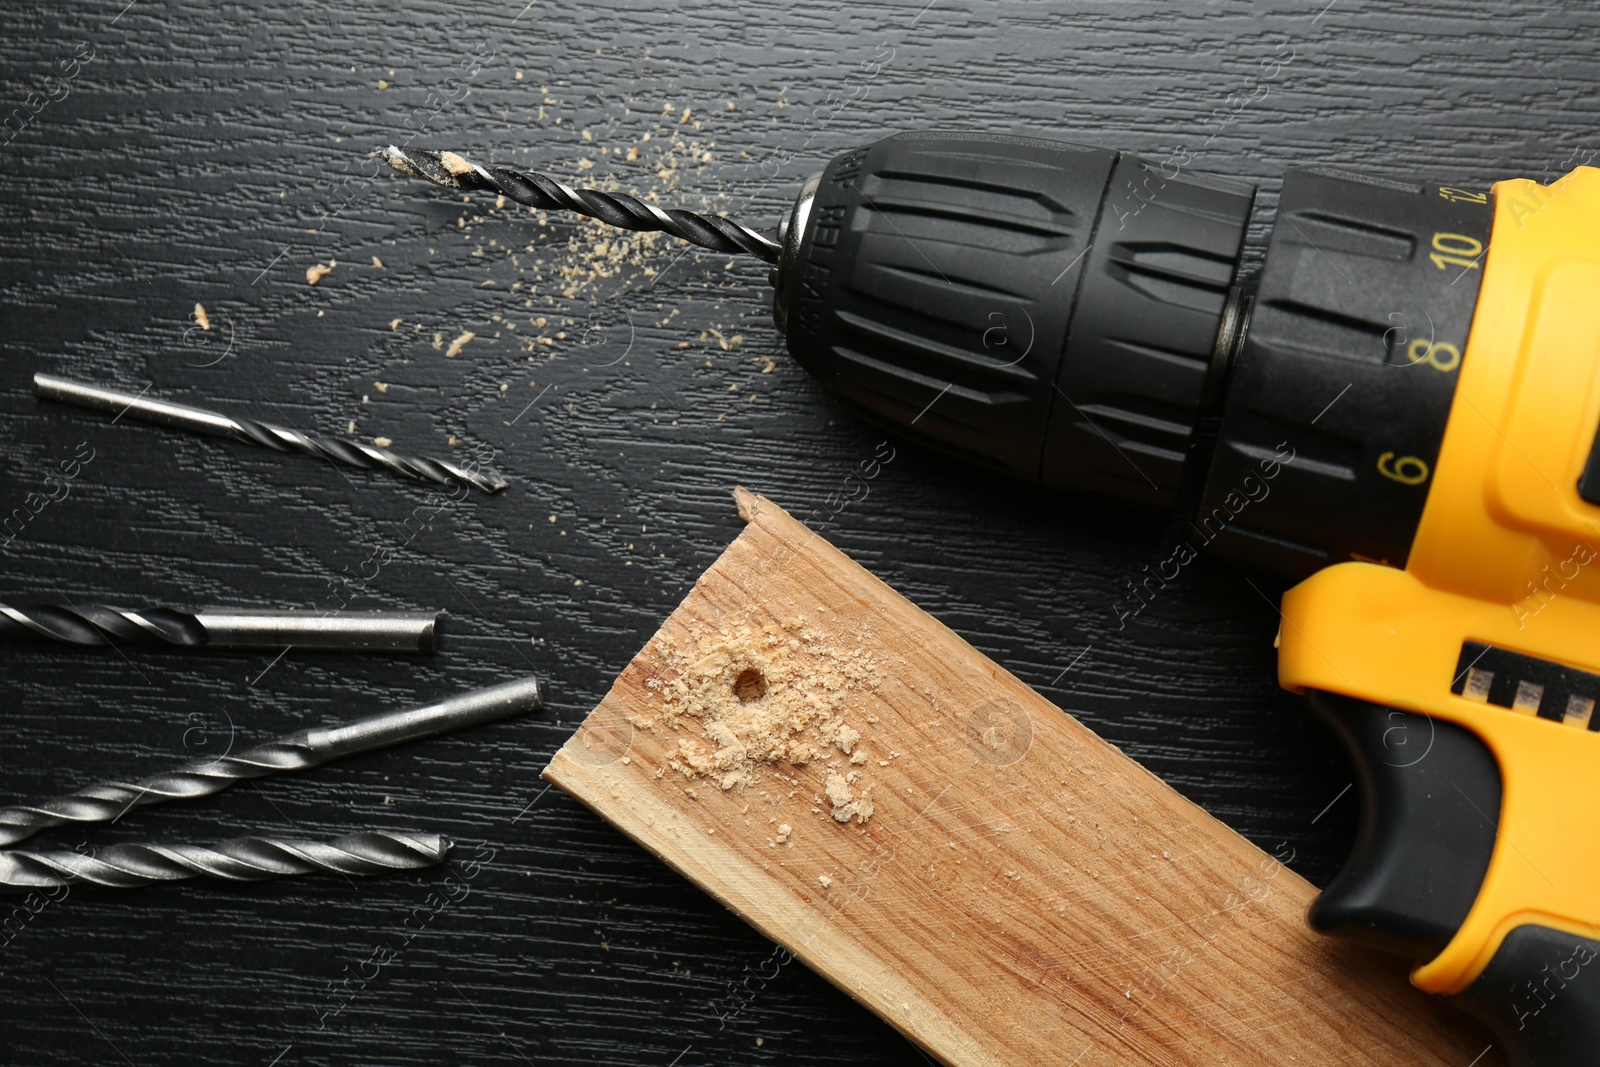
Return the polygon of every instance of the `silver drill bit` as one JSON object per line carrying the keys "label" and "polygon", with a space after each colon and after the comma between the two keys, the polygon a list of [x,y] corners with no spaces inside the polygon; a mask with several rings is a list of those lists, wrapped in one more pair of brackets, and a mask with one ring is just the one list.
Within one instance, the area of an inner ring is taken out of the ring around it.
{"label": "silver drill bit", "polygon": [[383,612],[322,614],[307,612],[213,608],[189,612],[166,608],[131,610],[101,605],[10,605],[0,601],[0,637],[49,640],[87,646],[104,646],[119,643],[186,648],[277,648],[285,646],[329,650],[432,653],[436,648],[436,629],[443,612]]}
{"label": "silver drill bit", "polygon": [[782,246],[770,236],[720,216],[710,216],[673,208],[664,209],[625,194],[573,188],[550,176],[476,164],[453,152],[435,152],[389,145],[380,152],[397,172],[452,189],[493,191],[512,200],[540,209],[573,211],[627,230],[658,230],[713,251],[750,254],[770,263],[777,263]]}
{"label": "silver drill bit", "polygon": [[286,427],[227,415],[179,403],[157,400],[38,372],[33,376],[36,396],[117,415],[126,415],[150,423],[259,445],[281,452],[296,451],[360,469],[383,469],[414,480],[449,485],[458,481],[487,492],[497,492],[509,484],[498,473],[473,470],[445,460],[411,457],[369,445],[304,434]]}
{"label": "silver drill bit", "polygon": [[204,876],[231,881],[250,882],[291,875],[325,872],[366,875],[434,866],[444,861],[452,844],[441,835],[369,831],[344,835],[329,842],[282,840],[254,837],[237,838],[212,847],[188,845],[117,844],[99,848],[92,855],[71,851],[0,851],[0,888],[16,890],[46,888],[81,882],[102,886],[124,888]]}
{"label": "silver drill bit", "polygon": [[13,844],[44,828],[60,824],[115,821],[133,807],[212,795],[239,781],[318,766],[326,762],[472,726],[501,720],[543,707],[543,685],[537,678],[529,677],[462,694],[410,710],[378,714],[336,726],[307,728],[235,754],[192,761],[175,769],[133,782],[104,782],[36,804],[0,808],[0,847]]}

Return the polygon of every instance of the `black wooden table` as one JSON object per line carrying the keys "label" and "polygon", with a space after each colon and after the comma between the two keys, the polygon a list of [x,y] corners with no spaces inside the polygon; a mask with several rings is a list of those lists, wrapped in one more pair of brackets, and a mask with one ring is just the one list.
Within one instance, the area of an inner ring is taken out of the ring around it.
{"label": "black wooden table", "polygon": [[[59,848],[128,840],[213,841],[250,832],[317,838],[365,828],[439,830],[459,842],[452,866],[409,876],[73,892],[37,911],[11,912],[0,938],[0,1061],[9,1064],[915,1064],[921,1053],[802,966],[775,968],[764,939],[537,777],[541,766],[739,527],[728,493],[740,482],[807,516],[883,438],[841,410],[786,358],[770,320],[764,266],[450,195],[382,173],[369,151],[392,140],[461,150],[771,224],[804,176],[840,148],[911,127],[1032,132],[1166,155],[1262,183],[1252,238],[1262,240],[1284,167],[1315,162],[1474,184],[1516,174],[1549,180],[1600,145],[1594,57],[1600,14],[1583,3],[1431,2],[933,3],[522,5],[516,2],[8,3],[0,17],[0,265],[5,328],[0,334],[0,513],[7,514],[0,599],[448,610],[445,646],[435,658],[5,647],[0,803],[43,796],[370,710],[402,706],[536,670],[552,681],[545,715],[239,788],[209,801],[141,811],[110,827],[40,836]],[[1319,882],[1336,870],[1355,827],[1351,774],[1332,737],[1274,683],[1277,585],[1201,562],[1120,630],[1114,607],[1132,577],[1169,547],[1160,522],[1121,507],[1004,484],[903,445],[864,497],[833,517],[825,533],[884,579],[1215,814]],[[489,446],[514,487],[429,510],[426,487],[36,403],[28,379],[41,368],[426,454]]]}

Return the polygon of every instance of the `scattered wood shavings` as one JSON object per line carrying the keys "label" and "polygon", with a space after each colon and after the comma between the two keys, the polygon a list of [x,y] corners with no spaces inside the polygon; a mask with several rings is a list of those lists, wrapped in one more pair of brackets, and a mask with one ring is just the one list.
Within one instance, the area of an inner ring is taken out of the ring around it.
{"label": "scattered wood shavings", "polygon": [[439,161],[452,175],[460,176],[474,172],[472,165],[461,156],[453,151],[440,152]]}
{"label": "scattered wood shavings", "polygon": [[[478,330],[503,328],[530,364],[561,355],[571,342],[556,327],[579,325],[573,333],[585,345],[626,354],[634,339],[634,324],[617,295],[653,279],[681,246],[672,236],[655,231],[619,231],[595,220],[521,206],[497,195],[494,210],[526,214],[539,231],[524,247],[490,238],[477,228],[493,220],[488,211],[456,219],[457,237],[468,244],[468,256],[487,265],[505,258],[516,274],[509,288],[530,297],[522,305],[531,313],[537,306],[549,317],[549,332],[544,315],[524,320],[540,330],[523,334],[509,321],[504,327],[473,326]],[[596,127],[575,113],[564,116],[576,132],[574,153],[562,164],[548,163],[545,169],[583,174],[585,183],[603,191],[625,192],[651,204],[669,204],[714,215],[730,210],[730,192],[705,193],[722,187],[716,174],[709,174],[718,147],[688,106],[662,101],[653,129],[642,130],[621,141],[614,140],[622,128],[615,121]],[[444,152],[440,163],[453,175],[466,176],[477,168],[459,154]],[[731,330],[713,342],[724,350],[736,349],[745,338]],[[543,91],[539,119],[565,105]],[[480,276],[479,287],[497,287],[502,282]],[[555,123],[562,123],[563,115],[551,114]]]}
{"label": "scattered wood shavings", "polygon": [[458,356],[467,344],[475,338],[475,333],[471,331],[464,331],[450,342],[445,354],[447,358],[454,358]]}
{"label": "scattered wood shavings", "polygon": [[380,448],[390,448],[393,444],[392,439],[382,436],[374,438],[373,443],[376,446]]}
{"label": "scattered wood shavings", "polygon": [[378,256],[374,255],[371,259],[372,266],[376,269],[384,269],[384,265]]}
{"label": "scattered wood shavings", "polygon": [[315,286],[325,277],[333,271],[337,264],[334,259],[325,265],[319,263],[307,269],[305,273],[308,284]]}
{"label": "scattered wood shavings", "polygon": [[374,381],[373,386],[381,393],[387,393],[389,386],[388,384],[380,381]]}
{"label": "scattered wood shavings", "polygon": [[397,331],[398,326],[404,321],[403,318],[392,319],[389,325],[392,332]]}
{"label": "scattered wood shavings", "polygon": [[211,325],[207,312],[202,304],[196,303],[193,313],[193,318],[203,331],[210,331]]}
{"label": "scattered wood shavings", "polygon": [[870,788],[864,789],[860,798],[855,797],[850,782],[844,775],[834,773],[829,776],[825,788],[825,794],[832,808],[831,815],[834,820],[841,823],[847,823],[854,819],[863,823],[869,820],[874,810]]}

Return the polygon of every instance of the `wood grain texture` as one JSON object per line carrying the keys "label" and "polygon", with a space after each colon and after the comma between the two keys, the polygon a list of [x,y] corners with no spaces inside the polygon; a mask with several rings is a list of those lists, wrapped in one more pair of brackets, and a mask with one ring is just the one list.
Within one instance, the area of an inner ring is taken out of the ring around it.
{"label": "wood grain texture", "polygon": [[[494,0],[286,0],[228,6],[197,0],[15,0],[0,6],[0,119],[55,91],[18,133],[0,132],[0,515],[20,505],[84,441],[97,458],[0,551],[3,596],[283,607],[448,609],[443,648],[430,660],[235,653],[102,655],[48,648],[0,648],[0,802],[28,799],[364,711],[405,705],[536,670],[552,678],[550,714],[241,788],[211,802],[139,812],[92,835],[40,837],[62,847],[133,839],[218,840],[250,831],[330,835],[369,826],[440,831],[496,857],[375,976],[366,961],[450,871],[393,879],[72,894],[0,946],[0,1063],[30,1066],[102,1062],[521,1064],[913,1067],[923,1054],[802,966],[783,967],[731,1022],[713,1007],[769,968],[773,945],[557,790],[541,795],[537,772],[736,531],[725,487],[758,484],[968,641],[1222,820],[1320,885],[1344,858],[1356,822],[1350,772],[1335,740],[1274,683],[1275,585],[1202,560],[1122,629],[1113,608],[1142,567],[1168,557],[1174,535],[1149,516],[1080,498],[1026,494],[904,446],[861,498],[831,517],[827,502],[882,436],[841,411],[781,350],[760,265],[666,247],[567,294],[551,278],[593,235],[370,173],[366,151],[418,129],[417,141],[773,223],[801,179],[834,153],[892,131],[935,127],[1042,134],[1156,154],[1191,148],[1194,167],[1262,183],[1252,235],[1262,240],[1285,166],[1321,162],[1477,185],[1516,173],[1545,178],[1600,141],[1599,11],[1582,0],[1188,2],[901,0],[540,5]],[[449,438],[493,445],[512,489],[433,514],[418,535],[405,530],[426,489],[36,403],[27,384],[35,370],[93,377],[198,403],[430,453]],[[712,156],[659,178],[674,131]],[[95,54],[63,94],[47,79],[86,41]],[[541,316],[551,343],[533,364],[521,347]],[[1261,62],[1288,44],[1295,59],[1263,85]],[[454,360],[432,341],[477,334]],[[338,262],[315,288],[304,270]],[[1226,108],[1216,137],[1195,130]]]}
{"label": "wood grain texture", "polygon": [[[1478,1035],[1433,998],[1407,988],[1397,962],[1316,936],[1303,922],[1314,888],[1088,730],[765,498],[738,491],[739,508],[750,524],[704,575],[543,773],[951,1067],[1076,1064],[1086,1067],[1309,1063],[1453,1065],[1481,1050]],[[788,708],[807,708],[829,690],[846,698],[801,732],[815,759],[746,761],[766,735],[736,715],[789,696]],[[720,749],[730,777],[704,773],[684,753]],[[844,806],[875,797],[870,818]]]}

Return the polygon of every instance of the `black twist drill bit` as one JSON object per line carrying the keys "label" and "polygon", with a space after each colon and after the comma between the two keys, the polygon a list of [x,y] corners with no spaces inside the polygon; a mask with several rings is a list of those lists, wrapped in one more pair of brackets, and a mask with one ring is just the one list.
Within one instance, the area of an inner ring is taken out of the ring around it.
{"label": "black twist drill bit", "polygon": [[329,872],[351,875],[367,875],[439,865],[446,857],[452,844],[441,835],[369,831],[344,835],[328,842],[241,837],[210,847],[189,845],[117,844],[100,848],[91,855],[70,851],[0,851],[0,887],[16,890],[53,887],[80,882],[109,887],[124,888],[205,876],[229,881],[250,882],[285,876]]}
{"label": "black twist drill bit", "polygon": [[317,766],[332,760],[462,728],[496,721],[542,707],[542,683],[531,677],[478,690],[406,711],[382,713],[336,726],[302,730],[232,755],[192,761],[175,769],[134,782],[104,782],[36,804],[0,808],[0,847],[13,844],[44,828],[60,824],[114,821],[135,806],[201,797],[220,792],[239,781]]}
{"label": "black twist drill bit", "polygon": [[126,609],[102,605],[11,605],[0,601],[0,638],[41,639],[86,646],[121,644],[185,648],[254,648],[292,646],[299,648],[403,652],[434,652],[437,623],[442,612],[356,612],[332,614],[248,609],[203,609],[192,613],[168,608]]}
{"label": "black twist drill bit", "polygon": [[381,153],[396,171],[451,189],[494,191],[514,201],[541,209],[574,211],[623,229],[639,231],[658,230],[713,251],[750,254],[770,263],[777,263],[781,246],[773,238],[721,216],[710,216],[673,208],[661,208],[626,194],[573,188],[549,176],[475,164],[452,152],[435,152],[389,145]]}
{"label": "black twist drill bit", "polygon": [[492,494],[509,484],[499,474],[470,469],[445,460],[407,456],[374,446],[310,435],[275,424],[230,416],[187,405],[145,398],[142,394],[130,394],[41,373],[34,375],[35,395],[121,416],[125,414],[147,422],[255,444],[281,452],[299,452],[360,469],[383,469],[414,480],[449,485],[460,482]]}

